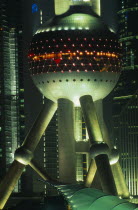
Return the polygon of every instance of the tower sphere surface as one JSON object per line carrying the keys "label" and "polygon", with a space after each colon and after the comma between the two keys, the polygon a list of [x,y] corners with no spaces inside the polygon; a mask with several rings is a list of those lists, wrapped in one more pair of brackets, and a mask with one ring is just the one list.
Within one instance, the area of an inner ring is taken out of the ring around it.
{"label": "tower sphere surface", "polygon": [[93,14],[90,7],[73,6],[67,13],[55,17],[44,24],[37,31],[33,37],[29,51],[29,60],[31,76],[35,84],[41,92],[44,95],[51,100],[56,102],[60,98],[65,98],[71,100],[77,105],[79,105],[79,98],[84,95],[92,95],[94,101],[105,98],[109,94],[116,84],[119,77],[120,61],[120,48],[115,34],[111,32],[105,24],[104,24],[99,16]]}

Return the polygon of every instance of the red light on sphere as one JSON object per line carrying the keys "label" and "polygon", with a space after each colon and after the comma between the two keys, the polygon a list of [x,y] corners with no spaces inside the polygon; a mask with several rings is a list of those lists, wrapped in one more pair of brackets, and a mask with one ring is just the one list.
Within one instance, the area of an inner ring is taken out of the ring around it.
{"label": "red light on sphere", "polygon": [[33,54],[29,54],[28,57],[33,57],[35,55]]}
{"label": "red light on sphere", "polygon": [[58,59],[54,59],[55,63],[58,64],[62,61],[61,60],[60,58]]}

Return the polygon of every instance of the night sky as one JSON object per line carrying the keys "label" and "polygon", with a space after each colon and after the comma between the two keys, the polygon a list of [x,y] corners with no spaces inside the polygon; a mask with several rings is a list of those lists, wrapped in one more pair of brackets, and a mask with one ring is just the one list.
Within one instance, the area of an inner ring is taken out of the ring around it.
{"label": "night sky", "polygon": [[107,24],[116,31],[117,29],[117,18],[118,4],[118,0],[101,0],[102,11],[102,15],[106,24]]}

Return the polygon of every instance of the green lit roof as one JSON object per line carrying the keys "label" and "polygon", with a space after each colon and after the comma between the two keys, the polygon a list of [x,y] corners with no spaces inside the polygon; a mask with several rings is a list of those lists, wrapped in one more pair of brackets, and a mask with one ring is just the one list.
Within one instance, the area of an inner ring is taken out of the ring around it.
{"label": "green lit roof", "polygon": [[39,33],[51,31],[70,30],[89,30],[94,32],[92,33],[102,32],[109,33],[109,29],[108,28],[103,22],[100,17],[92,13],[84,13],[81,11],[80,13],[79,11],[75,13],[71,11],[72,12],[68,11],[68,12],[62,15],[56,16],[55,17],[44,24],[38,29],[36,33]]}
{"label": "green lit roof", "polygon": [[114,196],[106,194],[99,190],[90,188],[84,188],[83,185],[60,185],[55,187],[63,194],[70,204],[73,210],[100,210],[104,209],[109,210],[125,210],[127,209],[134,210],[138,209],[136,204],[129,203],[129,202],[124,199],[120,199],[116,196]]}

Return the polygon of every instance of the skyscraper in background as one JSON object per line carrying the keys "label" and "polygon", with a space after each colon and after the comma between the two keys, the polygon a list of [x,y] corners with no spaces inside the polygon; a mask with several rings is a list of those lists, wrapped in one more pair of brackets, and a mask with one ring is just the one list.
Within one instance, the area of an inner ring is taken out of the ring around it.
{"label": "skyscraper in background", "polygon": [[137,115],[138,111],[137,95],[138,85],[138,29],[134,24],[138,17],[138,4],[137,0],[131,1],[123,0],[125,1],[119,1],[119,9],[118,13],[119,21],[119,31],[118,29],[119,36],[119,40],[122,46],[122,71],[120,79],[113,93],[113,134],[115,143],[119,149],[120,155],[120,161],[130,193],[134,196],[138,196],[138,174],[137,170],[138,160],[138,151],[137,147],[138,141],[138,119]]}
{"label": "skyscraper in background", "polygon": [[122,60],[122,70],[138,70],[138,41],[137,37],[138,33],[137,27],[135,27],[135,24],[133,24],[138,17],[138,2],[135,0],[131,1],[123,0],[125,1],[121,1],[119,6],[120,6],[118,14],[119,18],[119,36],[120,42],[122,45],[122,55],[123,53]]}
{"label": "skyscraper in background", "polygon": [[[1,166],[0,175],[0,179],[3,177],[12,161],[13,161],[15,149],[20,145],[24,138],[25,121],[24,110],[24,94],[23,71],[23,47],[22,38],[23,32],[22,25],[23,27],[22,18],[22,1],[14,1],[0,0],[0,51],[0,112],[0,162]],[[15,192],[21,192],[21,179],[16,186]],[[14,7],[12,6],[14,3]]]}

